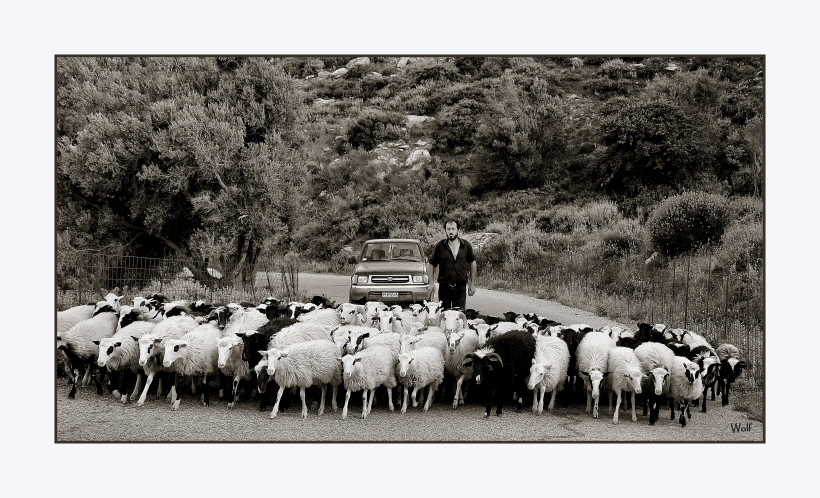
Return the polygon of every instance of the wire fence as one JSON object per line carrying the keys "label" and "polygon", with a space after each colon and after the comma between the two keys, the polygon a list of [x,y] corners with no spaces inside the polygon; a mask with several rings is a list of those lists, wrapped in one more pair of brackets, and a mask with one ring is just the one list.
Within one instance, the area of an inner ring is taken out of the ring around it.
{"label": "wire fence", "polygon": [[[764,381],[764,307],[762,262],[743,271],[728,270],[717,272],[711,270],[712,257],[675,261],[664,267],[628,268],[624,262],[597,259],[582,255],[546,254],[537,261],[519,261],[512,265],[479,264],[480,282],[515,282],[507,287],[532,291],[541,297],[551,299],[632,325],[637,322],[664,323],[671,327],[688,329],[702,335],[714,346],[728,342],[739,348],[749,366],[738,385],[761,395]],[[121,256],[91,252],[59,254],[57,269],[57,306],[60,311],[79,304],[99,301],[110,289],[118,288],[126,303],[136,297],[160,293],[171,299],[201,299],[211,302],[259,302],[270,295],[289,300],[307,300],[311,298],[299,287],[299,274],[305,266],[298,258],[274,257],[259,260],[255,277],[244,280],[221,275],[216,269],[206,269],[212,280],[208,286],[197,280],[182,259]]]}
{"label": "wire fence", "polygon": [[729,342],[739,348],[749,368],[739,381],[739,386],[761,395],[764,384],[764,287],[762,261],[758,261],[739,271],[733,268],[718,271],[712,270],[713,258],[711,254],[675,260],[664,266],[627,267],[627,260],[614,260],[577,254],[547,254],[534,261],[518,261],[514,264],[480,265],[480,281],[500,283],[515,282],[511,287],[532,291],[541,297],[551,299],[635,326],[638,322],[663,323],[674,328],[682,328],[701,334],[714,346]]}

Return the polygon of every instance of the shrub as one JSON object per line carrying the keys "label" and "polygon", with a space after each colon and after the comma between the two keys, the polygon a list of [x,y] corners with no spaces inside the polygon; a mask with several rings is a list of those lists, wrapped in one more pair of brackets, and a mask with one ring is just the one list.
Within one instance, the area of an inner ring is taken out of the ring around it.
{"label": "shrub", "polygon": [[508,256],[511,252],[511,245],[507,237],[494,237],[491,241],[484,245],[479,257],[479,264],[483,266],[498,267],[503,266]]}
{"label": "shrub", "polygon": [[758,268],[764,256],[764,236],[763,225],[760,221],[743,224],[735,224],[728,228],[723,235],[720,246],[716,252],[712,267],[714,269],[726,269],[733,268],[737,271],[744,271],[753,268]]}
{"label": "shrub", "polygon": [[353,148],[357,148],[361,147],[368,151],[374,149],[378,143],[384,141],[395,140],[401,137],[401,128],[404,123],[404,117],[397,113],[390,113],[379,111],[368,110],[359,114],[355,121],[348,130],[347,135],[347,140]]}
{"label": "shrub", "polygon": [[706,244],[720,240],[728,222],[727,213],[727,199],[722,196],[700,192],[690,192],[665,199],[651,213],[646,225],[654,248],[667,255],[675,255],[692,251]]}
{"label": "shrub", "polygon": [[599,68],[597,72],[598,76],[607,77],[613,80],[621,79],[629,76],[631,72],[631,67],[619,58],[615,58],[603,63]]}
{"label": "shrub", "polygon": [[458,69],[453,63],[447,62],[442,62],[435,60],[421,60],[423,61],[413,63],[406,68],[407,77],[412,80],[415,84],[420,84],[429,80],[437,80],[441,79],[448,80],[453,80],[458,79]]}
{"label": "shrub", "polygon": [[623,96],[628,92],[626,83],[619,80],[613,80],[608,77],[600,77],[588,81],[584,84],[585,89],[599,94],[603,94],[613,92]]}
{"label": "shrub", "polygon": [[586,205],[582,210],[585,216],[588,230],[592,230],[608,228],[622,219],[621,215],[616,204],[612,202],[597,202]]}
{"label": "shrub", "polygon": [[640,224],[633,220],[623,220],[614,227],[603,231],[600,236],[601,252],[604,257],[611,259],[624,256],[631,253],[640,252],[642,248],[642,230]]}
{"label": "shrub", "polygon": [[512,256],[514,261],[523,263],[531,267],[533,265],[542,258],[544,254],[539,243],[537,234],[524,230],[520,230],[511,234],[509,240],[512,247]]}
{"label": "shrub", "polygon": [[729,217],[732,222],[742,223],[747,221],[762,222],[764,213],[762,199],[755,197],[746,196],[742,197],[737,197],[732,199],[729,204]]}

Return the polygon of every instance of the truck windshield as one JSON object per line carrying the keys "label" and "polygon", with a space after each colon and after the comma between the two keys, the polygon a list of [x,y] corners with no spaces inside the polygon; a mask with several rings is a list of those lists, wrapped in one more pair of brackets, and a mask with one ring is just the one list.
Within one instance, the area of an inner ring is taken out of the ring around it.
{"label": "truck windshield", "polygon": [[415,243],[409,242],[386,242],[382,243],[376,243],[366,244],[363,250],[361,260],[364,261],[387,261],[396,260],[418,262],[422,261],[422,257],[419,246]]}

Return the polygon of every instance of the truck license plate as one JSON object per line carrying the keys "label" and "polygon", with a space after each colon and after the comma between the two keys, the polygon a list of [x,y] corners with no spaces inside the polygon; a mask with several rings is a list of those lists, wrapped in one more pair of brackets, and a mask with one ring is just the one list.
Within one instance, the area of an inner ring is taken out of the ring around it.
{"label": "truck license plate", "polygon": [[382,297],[385,298],[398,298],[398,292],[382,292]]}

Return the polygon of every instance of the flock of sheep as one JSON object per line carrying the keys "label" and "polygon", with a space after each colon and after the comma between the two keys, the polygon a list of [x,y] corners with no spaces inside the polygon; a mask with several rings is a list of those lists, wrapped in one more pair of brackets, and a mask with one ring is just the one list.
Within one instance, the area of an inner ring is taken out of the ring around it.
{"label": "flock of sheep", "polygon": [[342,418],[347,418],[351,394],[362,392],[362,419],[370,414],[377,388],[386,387],[388,409],[394,411],[393,389],[398,387],[395,400],[402,412],[423,402],[423,411],[428,411],[436,394],[451,401],[454,409],[463,404],[471,387],[485,400],[484,417],[489,417],[494,403],[499,417],[505,403],[514,402],[519,412],[532,391],[532,411],[541,415],[548,392],[547,411],[553,410],[560,391],[564,407],[578,394],[586,393],[586,412],[597,418],[601,390],[609,391],[609,406],[615,424],[624,398],[631,404],[631,421],[636,422],[636,395],[642,394],[643,413],[654,425],[662,405],[669,404],[672,421],[677,406],[682,427],[691,416],[690,402],[705,412],[708,387],[714,400],[716,383],[724,406],[728,404],[729,387],[746,366],[737,348],[727,343],[714,348],[701,336],[689,330],[639,323],[636,331],[607,326],[598,331],[585,324],[562,325],[534,314],[506,313],[504,317],[483,315],[474,310],[442,310],[440,301],[393,308],[379,302],[334,304],[318,296],[310,303],[281,303],[272,297],[257,306],[247,303],[218,306],[202,302],[170,301],[162,295],[135,298],[133,305],[121,305],[122,296],[110,294],[98,303],[79,306],[57,313],[57,348],[72,387],[68,398],[75,398],[77,386],[93,383],[101,396],[106,374],[108,389],[124,403],[133,400],[142,407],[154,378],[158,378],[157,395],[166,391],[173,410],[179,410],[184,380],[194,394],[200,389],[202,404],[210,405],[209,380],[219,380],[219,397],[229,397],[228,407],[233,409],[243,391],[260,398],[260,411],[273,404],[270,417],[275,418],[291,401],[285,394],[299,392],[302,417],[308,414],[306,390],[318,391],[318,415],[323,415],[329,386],[331,407],[336,412],[339,386],[345,390]]}

